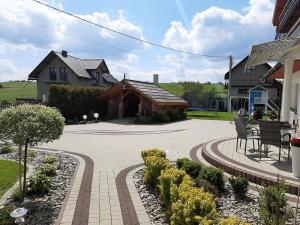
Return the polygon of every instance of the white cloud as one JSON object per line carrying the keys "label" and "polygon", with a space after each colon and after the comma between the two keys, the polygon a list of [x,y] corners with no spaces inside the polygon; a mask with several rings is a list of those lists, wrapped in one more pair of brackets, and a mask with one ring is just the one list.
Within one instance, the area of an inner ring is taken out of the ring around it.
{"label": "white cloud", "polygon": [[[57,12],[31,1],[9,0],[11,1],[0,1],[0,37],[4,42],[16,45],[31,45],[36,48],[44,49],[48,50],[53,49],[59,50],[64,49],[77,54],[87,54],[91,56],[99,56],[99,52],[105,56],[118,56],[124,54],[120,50],[124,45],[129,53],[135,50],[144,48],[143,44],[137,42],[100,28],[79,20]],[[119,14],[116,19],[112,19],[106,12],[94,12],[90,14],[78,15],[83,18],[102,25],[139,38],[144,39],[142,28],[126,19],[123,12],[119,10]],[[63,9],[62,4],[56,1],[51,1],[51,4]]]}
{"label": "white cloud", "polygon": [[28,72],[26,69],[22,68],[18,68],[12,61],[4,59],[0,59],[0,82],[3,81],[14,80],[27,79],[27,77],[23,75],[26,74],[28,74]]}
{"label": "white cloud", "polygon": [[166,32],[162,43],[168,46],[178,48],[183,50],[214,55],[226,55],[233,54],[234,56],[241,57],[247,55],[252,44],[259,42],[268,40],[273,37],[274,33],[271,23],[272,16],[274,5],[273,1],[269,0],[262,1],[260,0],[249,0],[249,7],[243,11],[245,11],[245,15],[243,15],[238,12],[232,10],[215,7],[211,7],[204,11],[195,14],[191,23],[191,28],[189,29],[183,26],[180,21],[173,21],[170,27]]}

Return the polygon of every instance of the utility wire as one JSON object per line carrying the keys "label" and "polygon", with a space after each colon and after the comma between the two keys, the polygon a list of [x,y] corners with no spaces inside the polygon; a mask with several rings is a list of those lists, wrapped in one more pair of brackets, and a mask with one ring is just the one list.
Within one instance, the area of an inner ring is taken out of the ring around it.
{"label": "utility wire", "polygon": [[181,53],[197,56],[203,57],[214,58],[219,58],[228,59],[228,57],[226,56],[211,55],[201,54],[185,51],[169,47],[165,46],[149,41],[144,40],[140,38],[130,35],[126,34],[116,30],[110,28],[93,22],[73,14],[55,7],[42,2],[38,0],[31,0],[39,4],[47,7],[56,11],[67,15],[85,22],[101,28],[109,31],[126,37],[137,41],[151,45],[157,47],[176,52]]}

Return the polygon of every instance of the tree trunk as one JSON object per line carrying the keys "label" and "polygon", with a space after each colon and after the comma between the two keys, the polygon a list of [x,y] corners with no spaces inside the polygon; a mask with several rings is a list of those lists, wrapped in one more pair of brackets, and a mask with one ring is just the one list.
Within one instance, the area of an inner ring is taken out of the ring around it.
{"label": "tree trunk", "polygon": [[24,158],[24,172],[23,185],[23,189],[22,200],[26,199],[25,198],[26,192],[26,180],[27,164],[27,152],[29,140],[27,139],[25,143]]}
{"label": "tree trunk", "polygon": [[18,193],[22,193],[22,145],[19,145],[18,148],[19,165],[19,190],[20,192]]}

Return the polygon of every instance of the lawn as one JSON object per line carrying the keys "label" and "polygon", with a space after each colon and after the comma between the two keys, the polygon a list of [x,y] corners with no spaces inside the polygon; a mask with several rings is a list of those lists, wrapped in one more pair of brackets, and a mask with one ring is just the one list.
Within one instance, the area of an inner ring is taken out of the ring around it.
{"label": "lawn", "polygon": [[14,185],[18,178],[19,170],[19,166],[18,162],[16,162],[8,160],[0,160],[0,199],[4,193],[10,188]]}
{"label": "lawn", "polygon": [[36,97],[36,83],[34,82],[28,83],[30,82],[22,81],[17,82],[13,81],[15,82],[6,82],[0,83],[3,87],[4,88],[0,88],[0,103],[4,100],[9,101],[7,102],[14,103],[16,99],[16,98],[31,97]]}
{"label": "lawn", "polygon": [[190,118],[196,119],[211,120],[218,120],[233,121],[233,118],[238,114],[234,113],[222,112],[204,111],[188,111],[187,113],[187,117]]}

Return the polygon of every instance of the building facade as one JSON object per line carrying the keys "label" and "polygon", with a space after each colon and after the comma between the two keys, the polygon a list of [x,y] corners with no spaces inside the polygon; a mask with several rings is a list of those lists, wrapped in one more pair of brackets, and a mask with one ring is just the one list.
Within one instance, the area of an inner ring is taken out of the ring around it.
{"label": "building facade", "polygon": [[66,51],[59,52],[51,51],[39,64],[29,75],[28,80],[37,80],[37,98],[42,101],[47,101],[49,88],[50,84],[64,84],[80,86],[88,86],[103,85],[110,86],[114,85],[117,81],[110,73],[106,64],[103,59],[82,59],[72,56],[68,55]]}
{"label": "building facade", "polygon": [[229,88],[229,93],[231,101],[231,110],[236,111],[242,108],[249,110],[249,90],[259,85],[267,89],[269,97],[271,101],[276,102],[280,95],[281,89],[281,84],[275,80],[270,81],[262,79],[265,74],[271,69],[270,65],[266,63],[259,65],[246,69],[246,64],[249,56],[245,57],[245,58],[232,68],[231,75],[231,79],[229,79],[229,72],[226,73],[224,78],[226,87]]}

